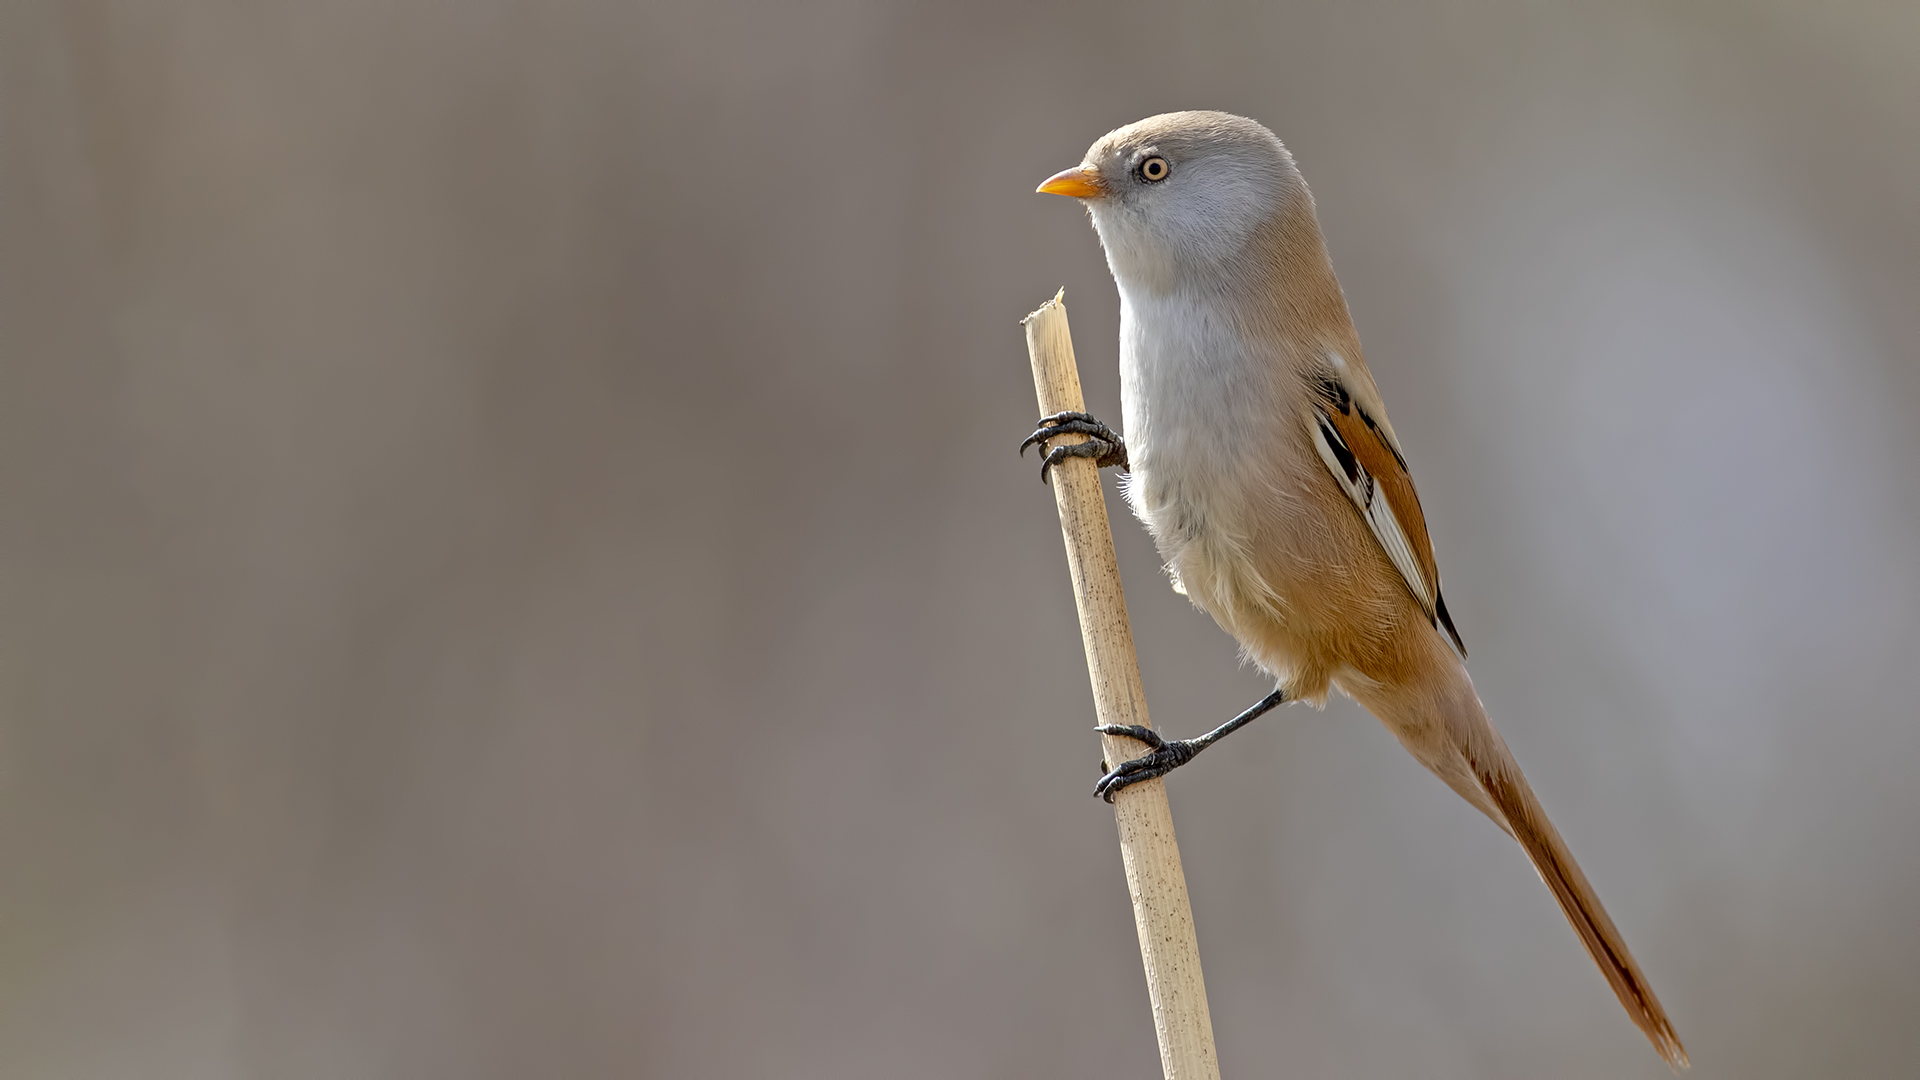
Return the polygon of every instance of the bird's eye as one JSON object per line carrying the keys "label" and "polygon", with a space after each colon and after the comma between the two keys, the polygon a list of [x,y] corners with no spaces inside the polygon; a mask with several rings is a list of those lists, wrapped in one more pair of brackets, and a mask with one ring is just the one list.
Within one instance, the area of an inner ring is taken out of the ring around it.
{"label": "bird's eye", "polygon": [[1170,172],[1170,166],[1165,158],[1157,155],[1144,159],[1137,168],[1136,173],[1143,181],[1151,183],[1165,180]]}

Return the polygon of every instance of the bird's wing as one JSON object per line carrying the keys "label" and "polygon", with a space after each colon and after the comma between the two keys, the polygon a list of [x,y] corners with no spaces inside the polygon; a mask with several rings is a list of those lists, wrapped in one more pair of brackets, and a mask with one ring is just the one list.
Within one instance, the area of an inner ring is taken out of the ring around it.
{"label": "bird's wing", "polygon": [[1466,651],[1441,595],[1439,573],[1419,500],[1402,452],[1387,419],[1377,391],[1364,369],[1357,369],[1334,354],[1329,354],[1329,365],[1318,385],[1312,434],[1317,451],[1339,485],[1356,506],[1430,621],[1449,635],[1464,657]]}

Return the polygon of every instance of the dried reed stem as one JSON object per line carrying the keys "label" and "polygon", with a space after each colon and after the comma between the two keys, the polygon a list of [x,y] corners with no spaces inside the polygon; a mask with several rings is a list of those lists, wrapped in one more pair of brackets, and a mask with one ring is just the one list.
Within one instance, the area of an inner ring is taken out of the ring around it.
{"label": "dried reed stem", "polygon": [[[1156,779],[1124,788],[1115,799],[1116,819],[1165,1077],[1169,1080],[1218,1080],[1219,1072],[1189,899],[1163,781]],[[1150,725],[1097,466],[1086,458],[1068,458],[1051,470],[1099,723]],[[1084,408],[1062,292],[1023,320],[1041,415]],[[1142,753],[1140,743],[1103,735],[1104,760],[1117,763]],[[1048,444],[1080,441],[1086,436],[1065,434]]]}

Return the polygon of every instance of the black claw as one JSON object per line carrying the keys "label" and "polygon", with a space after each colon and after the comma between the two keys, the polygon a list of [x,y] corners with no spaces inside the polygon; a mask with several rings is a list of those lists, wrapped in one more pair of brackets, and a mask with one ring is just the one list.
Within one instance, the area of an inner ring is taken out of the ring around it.
{"label": "black claw", "polygon": [[1167,741],[1150,729],[1133,725],[1100,725],[1095,729],[1104,734],[1133,738],[1150,746],[1150,753],[1122,763],[1106,772],[1097,784],[1094,793],[1108,803],[1112,803],[1116,794],[1125,787],[1163,776],[1191,760],[1203,748],[1192,740]]}
{"label": "black claw", "polygon": [[1096,725],[1095,729],[1099,734],[1132,738],[1145,744],[1153,749],[1160,749],[1166,745],[1164,739],[1153,729],[1137,725]]}
{"label": "black claw", "polygon": [[1088,413],[1075,411],[1064,411],[1041,417],[1038,423],[1038,429],[1021,444],[1020,449],[1023,453],[1027,447],[1058,434],[1068,433],[1061,426],[1075,421],[1089,425],[1097,425],[1100,431],[1084,431],[1080,433],[1112,435],[1111,431],[1105,431],[1105,425]]}
{"label": "black claw", "polygon": [[1059,435],[1076,433],[1092,436],[1103,441],[1114,441],[1118,438],[1106,425],[1096,420],[1085,420],[1077,418],[1083,414],[1056,414],[1069,419],[1048,418],[1042,422],[1042,426],[1024,440],[1020,446],[1022,455],[1027,448]]}
{"label": "black claw", "polygon": [[1116,793],[1130,785],[1162,776],[1193,759],[1199,752],[1287,700],[1284,688],[1276,690],[1221,726],[1194,739],[1166,740],[1152,729],[1137,725],[1097,725],[1096,730],[1105,735],[1132,738],[1146,745],[1151,752],[1111,768],[1102,760],[1103,775],[1094,792],[1111,804]]}
{"label": "black claw", "polygon": [[1019,451],[1023,455],[1027,448],[1061,435],[1080,434],[1088,436],[1088,440],[1077,444],[1056,446],[1045,452],[1041,465],[1041,479],[1047,483],[1051,468],[1069,457],[1091,458],[1099,468],[1118,466],[1125,471],[1129,464],[1124,441],[1105,424],[1085,412],[1067,411],[1043,417],[1038,428],[1020,444]]}
{"label": "black claw", "polygon": [[1113,446],[1097,438],[1093,438],[1083,443],[1057,446],[1048,451],[1041,464],[1041,478],[1044,483],[1049,481],[1050,470],[1064,460],[1075,457],[1093,459],[1098,466],[1113,453]]}

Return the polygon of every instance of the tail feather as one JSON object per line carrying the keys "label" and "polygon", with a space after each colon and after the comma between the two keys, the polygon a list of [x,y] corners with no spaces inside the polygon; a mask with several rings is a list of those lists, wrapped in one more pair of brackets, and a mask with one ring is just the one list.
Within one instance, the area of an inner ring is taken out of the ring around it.
{"label": "tail feather", "polygon": [[1665,1012],[1579,866],[1544,811],[1497,731],[1492,727],[1464,669],[1435,634],[1429,642],[1434,660],[1425,679],[1394,683],[1382,680],[1341,685],[1379,718],[1419,761],[1517,840],[1635,1024],[1675,1072],[1688,1067],[1688,1057]]}
{"label": "tail feather", "polygon": [[1509,761],[1494,763],[1471,762],[1481,786],[1501,811],[1512,835],[1519,842],[1631,1018],[1676,1073],[1689,1065],[1687,1054],[1665,1012],[1588,881],[1521,774]]}

